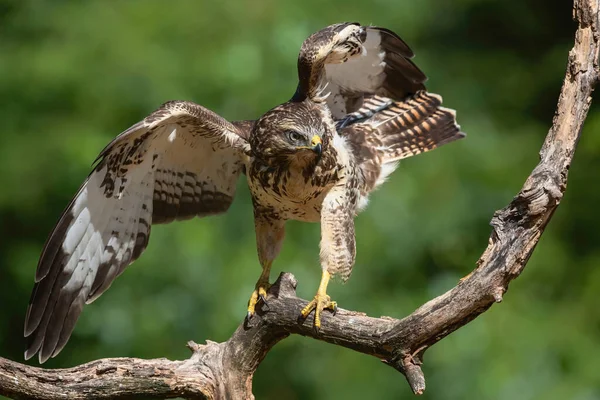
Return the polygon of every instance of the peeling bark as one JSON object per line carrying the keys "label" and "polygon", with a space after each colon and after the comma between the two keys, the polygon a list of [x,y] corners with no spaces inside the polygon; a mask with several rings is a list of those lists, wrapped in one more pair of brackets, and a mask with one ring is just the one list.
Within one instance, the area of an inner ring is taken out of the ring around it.
{"label": "peeling bark", "polygon": [[421,394],[425,389],[425,381],[421,366],[424,352],[432,345],[478,316],[495,303],[501,302],[510,282],[520,275],[559,203],[566,188],[568,170],[591,102],[591,94],[599,78],[598,59],[600,45],[599,0],[574,0],[574,17],[579,24],[575,37],[575,44],[569,54],[566,74],[553,123],[540,152],[540,161],[510,204],[495,213],[491,221],[492,231],[487,248],[477,263],[477,268],[450,291],[428,302],[403,319],[369,317],[361,313],[340,309],[335,317],[326,312],[322,317],[322,328],[317,334],[312,328],[312,315],[305,321],[298,321],[298,314],[308,302],[295,296],[296,280],[291,274],[283,273],[270,290],[268,307],[263,306],[249,324],[242,323],[228,341],[222,343],[208,342],[204,345],[188,342],[193,355],[186,361],[172,361],[165,359],[146,360],[131,358],[102,359],[68,369],[50,370],[28,366],[0,358],[0,394],[17,399],[126,399],[136,398],[243,399],[252,398],[252,378],[259,364],[274,345],[291,334],[307,336],[377,357],[404,374],[414,393]]}

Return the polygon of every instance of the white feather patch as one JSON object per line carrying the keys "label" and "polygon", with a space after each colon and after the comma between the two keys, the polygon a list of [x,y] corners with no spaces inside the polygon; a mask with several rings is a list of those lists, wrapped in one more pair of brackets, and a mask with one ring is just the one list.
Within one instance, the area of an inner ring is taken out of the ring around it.
{"label": "white feather patch", "polygon": [[332,144],[338,154],[338,158],[337,160],[339,164],[346,165],[350,165],[352,154],[347,143],[346,138],[342,137],[338,134],[334,133],[333,137]]}
{"label": "white feather patch", "polygon": [[177,129],[175,127],[169,135],[168,138],[169,142],[171,142],[171,143],[175,140],[176,136]]}
{"label": "white feather patch", "polygon": [[382,184],[386,181],[390,174],[394,172],[397,168],[399,164],[399,162],[388,162],[390,163],[385,163],[382,165],[380,174],[376,182],[375,187],[376,187]]}
{"label": "white feather patch", "polygon": [[342,89],[359,92],[371,92],[381,85],[386,76],[383,73],[385,67],[384,58],[385,54],[380,48],[381,37],[379,32],[375,31],[368,31],[367,38],[363,45],[363,51],[361,55],[352,58],[344,63],[338,64],[325,64],[325,70],[327,79]]}

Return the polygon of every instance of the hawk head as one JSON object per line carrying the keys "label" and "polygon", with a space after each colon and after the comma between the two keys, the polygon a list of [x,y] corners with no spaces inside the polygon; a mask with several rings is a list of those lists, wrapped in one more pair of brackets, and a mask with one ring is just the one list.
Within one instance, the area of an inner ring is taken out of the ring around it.
{"label": "hawk head", "polygon": [[367,34],[366,28],[357,23],[339,23],[327,27],[313,34],[303,43],[300,54],[299,62],[301,67],[305,63],[311,64],[315,62],[332,64],[346,62],[349,58],[363,53],[363,43],[365,42]]}
{"label": "hawk head", "polygon": [[327,152],[329,140],[335,127],[332,118],[325,108],[308,100],[300,102],[289,102],[281,105],[265,113],[255,124],[249,139],[252,155],[266,165],[273,167],[290,166],[302,168],[314,166],[319,162],[323,153]]}

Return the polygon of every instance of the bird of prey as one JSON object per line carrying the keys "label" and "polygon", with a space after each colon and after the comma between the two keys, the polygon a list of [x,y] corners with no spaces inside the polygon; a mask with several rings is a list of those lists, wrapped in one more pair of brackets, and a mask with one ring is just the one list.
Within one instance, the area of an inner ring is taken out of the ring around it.
{"label": "bird of prey", "polygon": [[40,363],[57,355],[67,343],[84,305],[97,299],[128,266],[141,255],[148,243],[151,225],[222,213],[232,204],[238,176],[245,173],[253,203],[258,256],[262,271],[248,304],[247,319],[254,315],[257,303],[266,300],[271,266],[281,248],[286,220],[321,222],[320,262],[322,269],[322,279],[315,297],[300,313],[305,318],[314,310],[314,328],[320,328],[322,309],[337,309],[325,291],[331,276],[336,275],[345,281],[350,275],[355,258],[354,216],[366,205],[368,196],[396,168],[398,160],[430,150],[464,136],[455,120],[455,112],[441,107],[441,97],[425,92],[425,76],[411,60],[413,53],[400,37],[389,30],[352,23],[342,23],[330,26],[312,35],[303,43],[298,61],[299,84],[291,100],[270,110],[256,121],[229,122],[213,112],[195,103],[184,101],[167,102],[143,120],[117,136],[100,154],[94,168],[64,212],[45,245],[35,275],[35,284],[26,316],[27,360],[38,352]]}

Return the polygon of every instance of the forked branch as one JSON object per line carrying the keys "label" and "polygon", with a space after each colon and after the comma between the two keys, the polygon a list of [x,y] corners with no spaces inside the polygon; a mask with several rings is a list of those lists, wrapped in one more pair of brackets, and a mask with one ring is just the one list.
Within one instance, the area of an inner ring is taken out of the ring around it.
{"label": "forked branch", "polygon": [[540,160],[520,191],[509,205],[495,213],[491,221],[493,229],[487,248],[479,260],[475,271],[451,290],[423,305],[410,315],[400,320],[389,318],[372,318],[356,312],[341,310],[334,317],[325,312],[321,332],[313,332],[311,317],[303,323],[297,318],[306,301],[295,296],[296,280],[291,274],[282,274],[270,291],[268,309],[259,310],[249,325],[242,323],[228,341],[221,343],[209,342],[205,345],[187,343],[193,353],[190,359],[183,361],[172,361],[164,359],[145,360],[129,358],[103,359],[69,369],[49,370],[28,366],[0,358],[0,394],[19,399],[111,399],[141,397],[148,398],[183,398],[240,399],[252,398],[252,378],[259,364],[276,343],[291,334],[300,334],[378,357],[404,374],[414,393],[421,394],[426,387],[421,367],[424,352],[433,344],[478,316],[496,302],[500,302],[511,281],[521,273],[566,190],[567,174],[591,101],[591,94],[599,78],[598,59],[600,45],[599,0],[575,0],[574,16],[578,23],[574,46],[569,54],[566,74],[553,123],[540,152]]}

